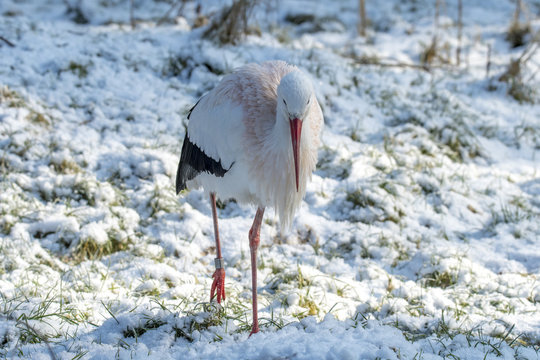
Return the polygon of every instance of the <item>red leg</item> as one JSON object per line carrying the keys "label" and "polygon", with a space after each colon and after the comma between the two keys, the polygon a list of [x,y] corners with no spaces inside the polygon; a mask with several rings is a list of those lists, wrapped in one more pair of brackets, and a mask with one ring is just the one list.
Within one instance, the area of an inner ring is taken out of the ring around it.
{"label": "red leg", "polygon": [[216,205],[215,193],[210,193],[210,198],[212,207],[212,211],[214,226],[214,232],[216,244],[216,248],[217,256],[215,262],[216,269],[213,275],[213,283],[211,287],[210,302],[217,295],[217,302],[220,303],[222,299],[225,300],[225,289],[224,285],[225,279],[225,271],[223,265],[223,259],[221,253],[220,239],[219,236],[218,223]]}
{"label": "red leg", "polygon": [[252,285],[252,301],[253,321],[252,330],[250,336],[255,333],[259,332],[258,317],[257,294],[257,251],[260,241],[260,229],[264,213],[264,208],[258,208],[255,217],[253,224],[249,232],[250,249],[251,257]]}

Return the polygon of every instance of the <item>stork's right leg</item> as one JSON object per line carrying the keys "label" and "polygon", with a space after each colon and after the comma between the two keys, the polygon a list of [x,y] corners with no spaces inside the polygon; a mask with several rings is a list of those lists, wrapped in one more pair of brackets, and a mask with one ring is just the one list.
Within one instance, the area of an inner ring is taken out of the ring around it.
{"label": "stork's right leg", "polygon": [[225,300],[225,289],[224,285],[225,279],[225,271],[223,265],[223,259],[221,253],[220,239],[219,237],[218,222],[216,206],[216,202],[215,193],[210,193],[210,198],[212,207],[212,211],[214,227],[214,232],[216,244],[216,248],[217,256],[215,262],[216,269],[213,275],[213,283],[211,288],[210,301],[217,295],[217,302],[220,303],[222,299]]}
{"label": "stork's right leg", "polygon": [[258,208],[255,217],[253,224],[249,232],[249,242],[251,258],[252,284],[252,305],[253,321],[252,330],[250,336],[255,333],[259,332],[258,317],[257,292],[257,251],[260,241],[260,231],[261,225],[263,218],[265,208]]}

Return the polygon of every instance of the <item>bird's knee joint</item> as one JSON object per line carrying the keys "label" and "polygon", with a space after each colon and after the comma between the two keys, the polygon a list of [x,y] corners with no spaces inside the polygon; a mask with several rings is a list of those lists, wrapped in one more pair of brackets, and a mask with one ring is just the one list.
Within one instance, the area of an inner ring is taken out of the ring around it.
{"label": "bird's knee joint", "polygon": [[252,250],[257,250],[258,247],[260,242],[260,238],[259,238],[258,234],[252,237],[250,232],[249,242],[251,251]]}
{"label": "bird's knee joint", "polygon": [[249,240],[251,241],[256,239],[257,242],[260,236],[260,231],[254,231],[254,230],[252,227],[249,231]]}
{"label": "bird's knee joint", "polygon": [[259,245],[260,241],[261,240],[257,237],[250,240],[250,248],[253,248],[257,249]]}

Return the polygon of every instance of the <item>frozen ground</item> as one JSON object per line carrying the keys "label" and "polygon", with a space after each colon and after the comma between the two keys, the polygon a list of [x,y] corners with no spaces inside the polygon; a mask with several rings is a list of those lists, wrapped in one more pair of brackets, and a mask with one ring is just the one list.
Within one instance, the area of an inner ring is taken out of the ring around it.
{"label": "frozen ground", "polygon": [[[455,52],[458,45],[457,1],[442,1],[435,23],[435,1],[366,1],[370,25],[367,38],[356,37],[357,0],[270,2],[256,8],[254,15],[263,35],[252,34],[236,46],[219,46],[201,38],[202,29],[191,29],[197,21],[196,3],[187,1],[181,15],[156,25],[172,4],[166,1],[134,0],[137,28],[129,27],[129,0],[79,1],[2,0],[0,7],[0,34],[16,46],[0,41],[0,358],[62,359],[183,359],[187,358],[222,359],[539,359],[540,353],[540,129],[539,83],[540,51],[533,54],[521,70],[522,81],[499,82],[511,59],[518,58],[531,42],[513,49],[505,39],[515,6],[511,1],[464,1],[461,64],[456,67]],[[189,108],[226,73],[246,63],[280,58],[300,66],[312,76],[326,121],[318,167],[290,233],[281,233],[271,210],[262,228],[258,292],[262,332],[249,339],[250,281],[247,233],[255,209],[224,201],[219,211],[227,276],[227,299],[222,309],[208,303],[214,254],[212,224],[208,200],[200,190],[177,197],[172,186]],[[540,28],[538,1],[524,1],[532,33]],[[394,64],[420,64],[421,54],[431,55],[431,71]],[[202,15],[216,12],[222,2],[202,2]],[[489,47],[491,51],[489,75],[485,73]],[[428,51],[434,35],[439,39],[432,52]]]}

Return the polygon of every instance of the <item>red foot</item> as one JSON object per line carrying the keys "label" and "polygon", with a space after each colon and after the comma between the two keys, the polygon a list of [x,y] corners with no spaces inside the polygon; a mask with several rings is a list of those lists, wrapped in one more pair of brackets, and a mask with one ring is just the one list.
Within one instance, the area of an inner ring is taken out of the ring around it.
{"label": "red foot", "polygon": [[222,268],[218,269],[217,268],[212,277],[214,278],[213,283],[211,288],[210,301],[216,296],[217,296],[217,302],[220,303],[222,299],[225,300],[225,289],[224,285],[225,281],[225,270]]}
{"label": "red foot", "polygon": [[252,335],[259,332],[259,329],[258,324],[253,324],[252,330],[251,331],[249,337],[251,337],[251,335]]}

